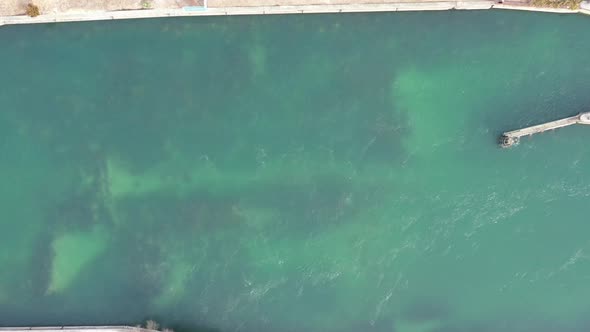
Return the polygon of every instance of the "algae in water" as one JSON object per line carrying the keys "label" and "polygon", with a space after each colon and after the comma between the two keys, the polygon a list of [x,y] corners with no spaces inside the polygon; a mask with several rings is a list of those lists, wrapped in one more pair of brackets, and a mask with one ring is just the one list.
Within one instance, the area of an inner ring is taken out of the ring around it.
{"label": "algae in water", "polygon": [[69,287],[73,281],[77,278],[81,271],[86,267],[107,248],[109,240],[109,234],[104,227],[96,226],[89,232],[74,232],[66,233],[54,239],[52,246],[55,255],[53,259],[50,282],[47,293],[53,293],[60,292]]}

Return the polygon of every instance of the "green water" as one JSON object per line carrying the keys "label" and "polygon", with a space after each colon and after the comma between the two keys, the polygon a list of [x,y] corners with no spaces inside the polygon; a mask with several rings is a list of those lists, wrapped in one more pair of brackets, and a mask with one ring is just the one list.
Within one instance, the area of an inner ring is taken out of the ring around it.
{"label": "green water", "polygon": [[590,193],[590,128],[573,127],[527,139],[514,149],[500,150],[495,141],[502,131],[587,111],[590,104],[590,40],[583,35],[590,29],[589,17],[489,11],[173,19],[4,27],[0,28],[0,325],[135,324],[150,318],[178,331],[315,332],[585,331],[589,330],[590,222],[587,211]]}

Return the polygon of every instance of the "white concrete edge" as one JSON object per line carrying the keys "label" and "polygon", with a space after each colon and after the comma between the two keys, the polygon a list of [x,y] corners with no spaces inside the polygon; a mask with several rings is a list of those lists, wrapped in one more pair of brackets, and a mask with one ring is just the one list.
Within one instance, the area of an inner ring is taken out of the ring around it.
{"label": "white concrete edge", "polygon": [[554,8],[545,8],[525,6],[519,6],[500,4],[487,0],[481,1],[448,1],[401,3],[375,4],[320,5],[282,6],[236,7],[210,7],[202,11],[186,11],[182,9],[158,9],[111,11],[103,11],[45,14],[34,18],[26,16],[0,16],[0,25],[48,23],[89,21],[148,18],[207,16],[243,15],[303,14],[374,12],[421,11],[435,11],[456,9],[461,10],[472,10],[497,9],[556,13],[581,13],[590,15],[590,10],[573,10]]}
{"label": "white concrete edge", "polygon": [[528,6],[520,6],[501,4],[494,4],[493,7],[495,9],[505,9],[509,10],[528,11],[537,12],[560,13],[578,13],[582,10],[573,10],[561,8],[536,7]]}
{"label": "white concrete edge", "polygon": [[43,326],[21,327],[0,327],[0,331],[5,332],[22,332],[26,331],[43,332],[61,332],[65,331],[72,332],[88,332],[92,331],[111,332],[126,332],[130,331],[137,332],[159,332],[145,328],[122,325],[123,326]]}

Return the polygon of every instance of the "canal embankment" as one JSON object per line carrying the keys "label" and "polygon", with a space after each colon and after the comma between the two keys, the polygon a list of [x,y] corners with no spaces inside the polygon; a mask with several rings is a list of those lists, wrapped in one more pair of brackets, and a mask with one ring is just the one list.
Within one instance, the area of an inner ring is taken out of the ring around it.
{"label": "canal embankment", "polygon": [[156,330],[140,327],[124,326],[37,326],[33,327],[0,327],[0,332],[24,332],[28,331],[41,332],[159,332]]}
{"label": "canal embankment", "polygon": [[[48,12],[41,10],[39,16],[33,17],[25,15],[4,15],[0,7],[0,25],[46,23],[128,19],[174,17],[208,16],[245,15],[307,14],[371,12],[433,11],[450,10],[475,10],[496,9],[575,14],[575,13],[590,14],[590,5],[586,2],[582,3],[580,9],[550,8],[534,7],[517,3],[500,3],[496,1],[477,0],[457,1],[423,1],[409,2],[405,1],[372,3],[347,2],[347,0],[340,0],[329,3],[319,4],[305,0],[293,1],[286,1],[284,5],[269,0],[249,1],[238,1],[239,6],[233,6],[225,0],[200,1],[200,6],[173,7],[169,6],[158,7],[152,3],[150,8],[143,9],[121,10],[60,10],[54,9]],[[259,1],[262,5],[257,5]]]}

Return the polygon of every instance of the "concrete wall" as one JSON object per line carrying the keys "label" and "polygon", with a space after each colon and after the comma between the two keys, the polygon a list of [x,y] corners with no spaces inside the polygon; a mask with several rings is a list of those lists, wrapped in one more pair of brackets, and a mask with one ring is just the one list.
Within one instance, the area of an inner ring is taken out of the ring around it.
{"label": "concrete wall", "polygon": [[181,9],[160,9],[117,11],[100,11],[69,13],[52,13],[32,18],[27,16],[0,16],[0,25],[9,24],[25,24],[100,20],[166,17],[193,16],[253,15],[323,13],[381,12],[414,11],[429,11],[457,9],[462,10],[479,10],[495,8],[501,9],[563,13],[581,13],[590,14],[590,10],[573,10],[553,8],[544,8],[499,4],[493,1],[483,0],[477,1],[445,1],[423,2],[410,2],[367,4],[328,5],[267,6],[229,7],[208,8],[202,11],[188,11]]}

